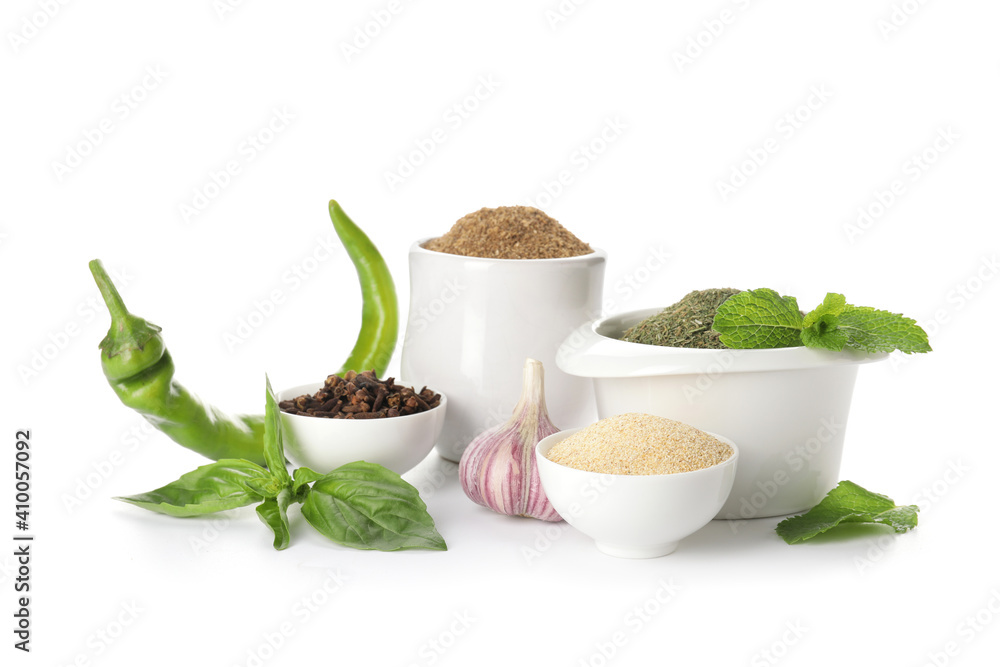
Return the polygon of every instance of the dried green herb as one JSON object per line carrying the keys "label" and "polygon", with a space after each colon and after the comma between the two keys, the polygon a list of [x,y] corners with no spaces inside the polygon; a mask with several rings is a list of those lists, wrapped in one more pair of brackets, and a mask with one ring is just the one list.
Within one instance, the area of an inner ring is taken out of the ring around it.
{"label": "dried green herb", "polygon": [[716,310],[729,298],[742,290],[726,288],[695,291],[691,292],[673,305],[639,323],[626,331],[621,339],[630,342],[671,347],[724,349],[726,346],[719,341],[720,334],[712,329]]}

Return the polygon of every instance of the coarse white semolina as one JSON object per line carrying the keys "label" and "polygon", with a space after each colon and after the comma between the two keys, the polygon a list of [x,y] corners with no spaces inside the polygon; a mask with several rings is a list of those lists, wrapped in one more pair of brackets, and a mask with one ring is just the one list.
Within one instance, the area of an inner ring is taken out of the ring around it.
{"label": "coarse white semolina", "polygon": [[684,423],[652,415],[639,413],[626,413],[601,420],[564,439],[552,447],[546,456],[551,461],[569,467],[604,474],[633,475],[654,475],[687,472],[707,468],[728,460],[734,454],[731,446],[704,432]]}

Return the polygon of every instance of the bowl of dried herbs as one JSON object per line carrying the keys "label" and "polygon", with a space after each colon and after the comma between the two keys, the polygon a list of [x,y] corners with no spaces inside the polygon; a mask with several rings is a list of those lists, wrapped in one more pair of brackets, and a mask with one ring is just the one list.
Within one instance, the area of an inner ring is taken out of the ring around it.
{"label": "bowl of dried herbs", "polygon": [[638,310],[596,319],[578,328],[561,344],[556,360],[562,372],[593,379],[599,418],[638,411],[684,422],[704,431],[718,433],[740,443],[742,459],[732,493],[716,518],[737,520],[797,513],[814,506],[839,481],[840,463],[854,386],[860,366],[885,359],[893,352],[910,354],[930,351],[926,333],[913,320],[895,313],[847,304],[845,296],[831,292],[817,308],[805,313],[795,299],[765,288],[752,290],[716,289],[694,291],[669,307]]}

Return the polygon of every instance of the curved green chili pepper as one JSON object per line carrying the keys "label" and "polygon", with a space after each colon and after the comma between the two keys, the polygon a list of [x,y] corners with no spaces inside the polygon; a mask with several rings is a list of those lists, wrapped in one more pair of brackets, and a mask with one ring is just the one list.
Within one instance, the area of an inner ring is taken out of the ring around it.
{"label": "curved green chili pepper", "polygon": [[264,416],[260,415],[229,415],[205,403],[174,380],[174,364],[160,334],[160,327],[130,313],[99,260],[92,260],[89,266],[111,315],[112,323],[107,335],[100,343],[102,366],[109,383],[123,404],[137,411],[152,424],[176,442],[212,459],[229,458],[246,459],[263,465]]}
{"label": "curved green chili pepper", "polygon": [[347,215],[334,199],[329,204],[329,213],[336,231],[356,268],[362,290],[363,301],[362,314],[362,325],[356,342],[350,354],[337,374],[342,376],[348,370],[359,372],[374,369],[376,376],[382,376],[396,347],[398,332],[398,306],[394,283],[386,263],[370,239]]}
{"label": "curved green chili pepper", "polygon": [[[137,411],[153,425],[179,444],[213,459],[245,459],[264,465],[264,415],[230,415],[202,401],[174,379],[174,364],[160,334],[160,328],[130,313],[99,260],[92,260],[89,265],[113,320],[108,335],[100,342],[102,366],[109,383],[123,404]],[[362,325],[354,348],[338,374],[351,370],[360,371],[374,369],[379,376],[384,372],[394,351],[398,333],[398,307],[393,280],[382,257],[372,242],[350,219],[335,201],[330,201],[330,214],[335,228],[357,270],[363,293]]]}

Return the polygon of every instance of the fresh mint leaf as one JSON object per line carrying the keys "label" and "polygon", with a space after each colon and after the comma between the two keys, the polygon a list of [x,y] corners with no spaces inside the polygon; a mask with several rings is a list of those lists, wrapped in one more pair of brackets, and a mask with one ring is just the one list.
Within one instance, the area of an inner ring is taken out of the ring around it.
{"label": "fresh mint leaf", "polygon": [[898,506],[889,497],[871,492],[850,481],[841,481],[821,502],[804,514],[785,519],[776,526],[776,533],[789,544],[807,540],[844,523],[867,523],[888,525],[897,533],[903,533],[917,526],[917,505]]}
{"label": "fresh mint leaf", "polygon": [[783,297],[773,290],[761,288],[742,292],[728,298],[719,308],[714,319],[713,330],[720,334],[720,341],[727,347],[737,349],[790,347],[802,345],[800,334],[804,322],[795,297]]}
{"label": "fresh mint leaf", "polygon": [[846,346],[869,353],[891,352],[897,349],[905,353],[923,353],[931,351],[926,332],[913,320],[902,315],[867,307],[848,306],[838,317],[837,330],[846,335]]}
{"label": "fresh mint leaf", "polygon": [[388,551],[407,549],[447,550],[446,546],[416,489],[394,472],[376,464],[360,461],[341,466],[314,482],[302,507],[302,514],[315,529],[333,541],[347,547]]}
{"label": "fresh mint leaf", "polygon": [[828,293],[822,303],[815,309],[806,315],[803,320],[802,325],[804,330],[815,325],[819,320],[825,316],[839,316],[847,307],[845,295],[834,293]]}
{"label": "fresh mint leaf", "polygon": [[248,482],[268,475],[264,468],[250,461],[239,459],[222,459],[185,474],[173,482],[150,492],[116,498],[151,511],[178,517],[189,517],[203,515],[249,505],[262,499],[262,495],[255,491]]}
{"label": "fresh mint leaf", "polygon": [[801,340],[806,346],[823,348],[835,351],[841,351],[847,343],[848,339],[846,334],[838,329],[839,316],[847,306],[845,296],[835,293],[828,293],[821,305],[806,315],[803,321],[803,329],[801,333]]}
{"label": "fresh mint leaf", "polygon": [[833,351],[842,351],[847,344],[848,340],[847,334],[839,329],[839,320],[837,315],[827,314],[822,316],[809,327],[801,332],[801,340],[808,347],[827,349]]}
{"label": "fresh mint leaf", "polygon": [[288,488],[283,488],[275,498],[267,498],[264,502],[257,506],[256,511],[260,519],[271,528],[274,535],[273,545],[276,550],[283,550],[290,545],[290,532],[287,511],[292,501],[292,491]]}

